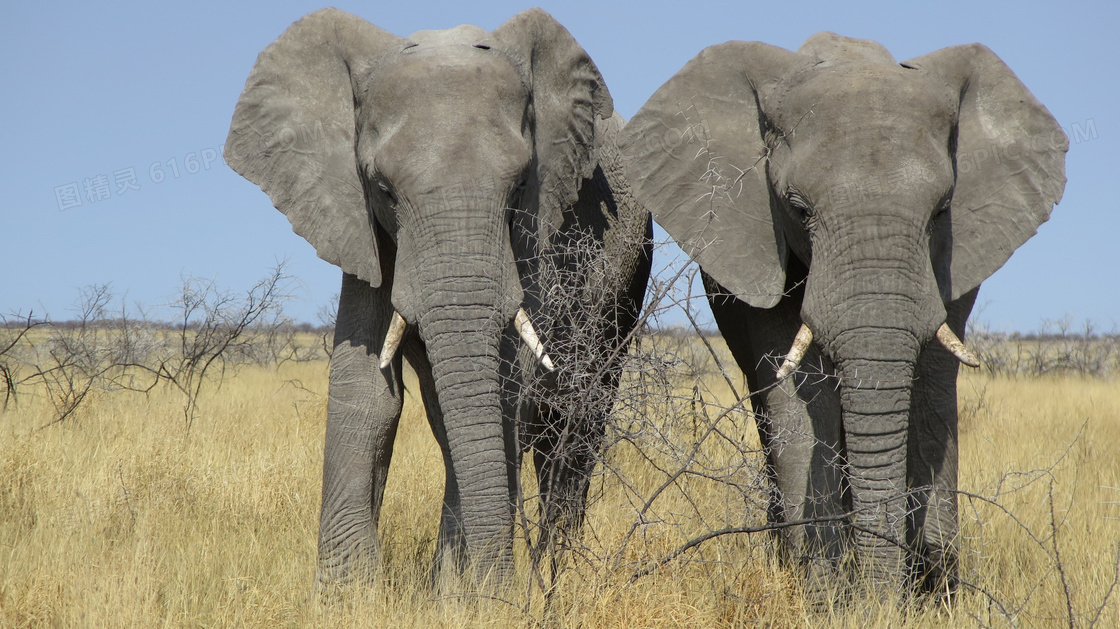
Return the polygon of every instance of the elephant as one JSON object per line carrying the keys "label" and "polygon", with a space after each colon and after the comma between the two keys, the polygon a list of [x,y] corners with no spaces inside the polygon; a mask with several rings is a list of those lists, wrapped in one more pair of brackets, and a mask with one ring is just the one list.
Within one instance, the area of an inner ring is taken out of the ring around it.
{"label": "elephant", "polygon": [[[532,450],[537,471],[545,542],[578,532],[605,417],[617,388],[621,362],[640,311],[652,258],[652,217],[629,196],[615,139],[623,123],[595,63],[562,25],[539,8],[521,12],[491,32],[469,25],[399,37],[338,9],[323,9],[297,21],[259,55],[236,106],[224,154],[232,169],[260,187],[320,256],[343,272],[330,372],[316,584],[321,588],[375,578],[381,558],[378,524],[402,404],[404,359],[414,368],[429,422],[443,454],[446,481],[433,575],[487,588],[509,583],[513,569],[514,520],[522,450]],[[572,406],[573,391],[590,403]]]}
{"label": "elephant", "polygon": [[976,366],[976,357],[961,340],[980,284],[1046,221],[1064,191],[1067,138],[1049,112],[993,52],[981,44],[953,46],[899,64],[882,44],[823,32],[811,37],[795,52],[759,42],[731,41],[704,49],[658,89],[628,123],[620,141],[635,196],[699,266],[713,316],[746,380],[772,490],[767,519],[773,522],[810,521],[784,530],[778,547],[803,573],[811,601],[829,601],[847,594],[948,592],[958,585],[958,417],[956,391],[959,362]]}

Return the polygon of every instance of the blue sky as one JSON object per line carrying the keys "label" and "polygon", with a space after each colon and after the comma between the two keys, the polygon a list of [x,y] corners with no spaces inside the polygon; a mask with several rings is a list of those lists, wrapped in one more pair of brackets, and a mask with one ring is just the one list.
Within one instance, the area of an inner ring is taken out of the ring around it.
{"label": "blue sky", "polygon": [[[294,21],[322,4],[283,0],[277,2],[109,3],[6,3],[0,10],[0,121],[0,185],[6,193],[0,203],[0,313],[47,311],[55,319],[70,318],[78,287],[108,282],[129,301],[153,306],[169,302],[184,273],[213,279],[226,288],[244,290],[281,258],[302,284],[286,310],[299,320],[314,321],[317,309],[339,290],[340,271],[319,259],[258,188],[226,168],[220,156],[233,108],[257,54]],[[1037,330],[1044,320],[1091,320],[1103,330],[1120,330],[1119,215],[1115,196],[1107,192],[1120,170],[1120,35],[1120,4],[1113,2],[939,2],[921,6],[903,2],[705,2],[693,3],[637,2],[610,4],[570,0],[540,4],[568,28],[598,64],[622,116],[631,117],[651,93],[705,46],[733,39],[756,40],[792,49],[822,29],[881,42],[901,61],[950,45],[983,42],[999,54],[1071,135],[1065,196],[1050,220],[981,289],[976,316],[997,330]],[[483,5],[415,0],[407,3],[345,2],[336,5],[399,35],[471,22],[491,30],[530,4],[502,1]],[[83,204],[72,206],[76,188]]]}

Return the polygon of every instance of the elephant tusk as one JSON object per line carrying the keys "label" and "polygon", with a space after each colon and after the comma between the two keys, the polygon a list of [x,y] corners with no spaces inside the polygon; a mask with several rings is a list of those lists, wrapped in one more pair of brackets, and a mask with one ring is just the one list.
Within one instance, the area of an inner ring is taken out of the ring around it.
{"label": "elephant tusk", "polygon": [[521,338],[532,351],[540,363],[546,370],[551,371],[555,370],[555,366],[550,357],[546,354],[543,346],[524,308],[520,308],[515,318],[515,323]]}
{"label": "elephant tusk", "polygon": [[980,367],[980,360],[953,332],[949,327],[947,323],[943,323],[937,331],[936,336],[943,346],[957,358],[961,363],[974,368]]}
{"label": "elephant tusk", "polygon": [[405,331],[407,324],[404,318],[395,310],[389,326],[380,355],[381,358],[379,368],[383,370],[389,366],[396,354]]}
{"label": "elephant tusk", "polygon": [[784,380],[798,368],[813,338],[813,334],[810,328],[803,323],[796,335],[789,352],[777,373],[777,377],[778,381]]}

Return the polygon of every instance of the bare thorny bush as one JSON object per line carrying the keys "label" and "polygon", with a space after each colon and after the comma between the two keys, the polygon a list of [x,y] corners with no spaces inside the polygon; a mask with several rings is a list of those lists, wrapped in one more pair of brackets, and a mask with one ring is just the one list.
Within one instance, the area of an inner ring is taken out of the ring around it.
{"label": "bare thorny bush", "polygon": [[[521,392],[526,399],[547,398],[560,417],[555,430],[564,434],[556,459],[590,457],[596,462],[586,486],[589,514],[610,513],[584,522],[578,535],[547,534],[550,517],[534,495],[522,496],[519,513],[523,534],[530,547],[530,579],[524,611],[528,614],[534,591],[545,597],[547,614],[562,613],[555,605],[565,575],[598,581],[634,583],[665,569],[698,568],[724,598],[739,596],[732,584],[755,548],[776,555],[775,539],[789,523],[767,522],[770,488],[742,373],[714,329],[701,296],[690,289],[699,282],[696,264],[678,261],[651,277],[638,326],[620,348],[598,346],[604,330],[616,325],[616,313],[601,291],[588,290],[588,286],[615,286],[619,278],[609,266],[542,264],[540,284],[550,288],[543,311],[555,314],[552,324],[566,324],[570,337],[550,338],[552,350],[566,358],[558,377],[538,374]],[[1023,601],[985,581],[981,569],[992,549],[984,535],[1001,519],[1018,529],[1050,566],[1063,588],[1067,610],[1061,624],[1096,627],[1120,580],[1120,539],[1114,578],[1103,598],[1079,610],[1075,604],[1062,555],[1063,520],[1054,516],[1053,472],[1060,460],[1046,468],[1006,474],[998,485],[983,491],[959,491],[962,527],[972,537],[961,540],[960,592],[982,598],[989,611],[987,618],[973,617],[982,626],[1028,622],[1030,595]],[[1100,365],[1116,362],[1115,338],[1093,339],[1089,333],[1075,338],[1063,327],[1040,352],[1051,361],[1050,374],[1056,369],[1099,375],[1111,372]],[[1020,493],[1045,482],[1051,483],[1048,506],[1052,514],[1046,527],[1031,526],[1009,506]],[[595,259],[593,237],[570,243],[560,256]],[[973,330],[971,342],[988,357],[1008,350]],[[806,376],[835,378],[810,365],[804,365]],[[609,372],[618,356],[618,373]],[[980,406],[961,413],[979,412]]]}
{"label": "bare thorny bush", "polygon": [[[143,343],[137,336],[130,320],[122,313],[114,319],[109,310],[114,297],[107,285],[95,285],[81,289],[77,307],[77,318],[62,324],[52,324],[48,321],[33,321],[29,315],[22,335],[9,346],[15,367],[4,371],[22,374],[8,380],[8,389],[14,399],[18,386],[36,381],[42,385],[55,410],[55,422],[62,422],[74,414],[90,395],[109,387],[121,373],[121,364],[134,358]],[[29,330],[32,325],[45,327],[49,331],[41,342],[33,343]]]}
{"label": "bare thorny bush", "polygon": [[213,281],[185,275],[178,296],[167,306],[169,318],[154,319],[137,306],[138,314],[131,314],[123,300],[118,300],[107,284],[81,288],[76,306],[77,318],[62,323],[16,316],[6,319],[0,343],[0,374],[5,380],[5,404],[16,399],[18,390],[40,385],[55,409],[54,424],[70,420],[88,398],[99,392],[126,390],[146,394],[163,385],[181,394],[184,421],[189,430],[197,413],[202,392],[210,386],[218,387],[228,372],[244,364],[274,364],[323,358],[318,342],[308,343],[298,335],[302,330],[283,314],[282,304],[289,298],[292,280],[281,263],[241,295],[222,289]]}
{"label": "bare thorny bush", "polygon": [[25,339],[31,330],[44,324],[43,321],[35,320],[33,311],[24,316],[18,313],[8,316],[0,315],[0,376],[3,380],[4,392],[4,400],[1,409],[6,410],[10,402],[15,402],[17,397],[17,386],[23,379],[21,375],[24,364],[16,355],[22,346],[29,342]]}
{"label": "bare thorny bush", "polygon": [[[729,354],[712,344],[697,301],[688,293],[698,271],[694,265],[675,265],[651,279],[637,326],[631,334],[612,343],[612,333],[626,316],[625,306],[613,302],[613,293],[600,288],[620,286],[619,270],[597,253],[598,242],[590,235],[560,245],[549,262],[538,267],[538,284],[546,288],[542,311],[550,316],[546,327],[561,327],[549,336],[549,351],[560,357],[557,374],[538,372],[521,392],[526,400],[545,399],[554,411],[553,442],[561,444],[545,469],[554,469],[560,461],[594,461],[593,474],[579,486],[552,496],[553,504],[539,506],[537,496],[523,496],[519,513],[531,560],[528,601],[535,589],[551,600],[566,572],[577,572],[615,581],[620,574],[632,580],[671,560],[681,540],[752,523],[767,510],[768,491],[760,452],[753,437],[745,391]],[[580,515],[569,513],[571,493],[588,492],[589,511],[595,513],[597,503],[609,501],[610,522],[585,521],[579,535]],[[705,549],[697,548],[694,558],[707,561]],[[551,536],[549,522],[559,522],[561,528]],[[713,513],[712,503],[723,506]]]}

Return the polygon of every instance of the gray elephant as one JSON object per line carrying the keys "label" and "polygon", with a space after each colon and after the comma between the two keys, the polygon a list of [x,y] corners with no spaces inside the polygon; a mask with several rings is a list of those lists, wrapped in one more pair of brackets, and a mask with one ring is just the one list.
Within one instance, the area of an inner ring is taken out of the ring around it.
{"label": "gray elephant", "polygon": [[[465,575],[477,585],[506,583],[512,571],[514,514],[521,446],[534,448],[547,537],[578,528],[605,413],[617,384],[619,362],[642,302],[650,264],[651,216],[625,193],[615,138],[621,125],[601,76],[587,54],[561,25],[539,8],[522,12],[491,33],[471,25],[398,37],[348,13],[327,9],[303,17],[261,53],[238,101],[224,155],[237,172],[260,186],[322,258],[342,268],[343,277],[330,375],[317,581],[322,585],[369,577],[379,562],[378,519],[402,402],[402,354],[415,369],[429,420],[446,462],[445,495],[435,563],[435,574]],[[590,402],[576,408],[567,403],[577,384]]]}
{"label": "gray elephant", "polygon": [[950,590],[956,583],[958,446],[956,384],[958,362],[976,363],[960,340],[979,287],[1046,220],[1063,192],[1067,139],[1054,119],[998,57],[981,44],[951,47],[899,64],[880,44],[822,33],[809,38],[796,53],[758,42],[729,42],[703,50],[650,98],[623,131],[624,161],[637,198],[700,265],[713,314],[740,368],[745,372],[774,490],[769,517],[774,521],[819,520],[788,531],[783,547],[806,568],[813,598],[826,601],[850,550],[868,585]]}

